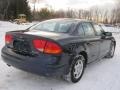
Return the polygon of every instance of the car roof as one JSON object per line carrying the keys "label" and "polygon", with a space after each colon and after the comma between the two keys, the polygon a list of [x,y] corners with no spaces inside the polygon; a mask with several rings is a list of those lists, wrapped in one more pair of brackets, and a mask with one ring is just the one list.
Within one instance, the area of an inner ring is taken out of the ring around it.
{"label": "car roof", "polygon": [[58,18],[54,19],[46,20],[48,21],[57,21],[55,20],[62,21],[68,21],[75,22],[75,21],[79,23],[80,22],[92,22],[92,21],[84,19],[80,19],[72,18]]}

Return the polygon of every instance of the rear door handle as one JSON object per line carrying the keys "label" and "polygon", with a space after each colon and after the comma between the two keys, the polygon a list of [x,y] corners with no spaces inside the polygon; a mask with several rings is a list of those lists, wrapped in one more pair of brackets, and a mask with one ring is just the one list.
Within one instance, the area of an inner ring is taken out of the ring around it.
{"label": "rear door handle", "polygon": [[91,43],[87,42],[87,45],[93,45],[95,44]]}

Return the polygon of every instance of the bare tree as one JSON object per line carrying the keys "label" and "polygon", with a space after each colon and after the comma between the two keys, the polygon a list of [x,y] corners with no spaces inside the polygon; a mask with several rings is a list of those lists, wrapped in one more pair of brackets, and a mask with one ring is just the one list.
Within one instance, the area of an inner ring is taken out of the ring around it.
{"label": "bare tree", "polygon": [[116,12],[116,21],[114,22],[119,23],[120,23],[120,1],[118,0],[116,0],[116,7],[118,8],[115,8]]}
{"label": "bare tree", "polygon": [[66,16],[69,18],[73,18],[74,16],[74,10],[68,8],[68,10],[66,12]]}
{"label": "bare tree", "polygon": [[4,18],[9,16],[7,16],[7,12],[10,4],[10,2],[11,1],[7,0],[7,5],[5,9],[4,10],[3,19],[6,19]]}
{"label": "bare tree", "polygon": [[38,4],[42,1],[44,0],[30,0],[31,3],[33,3],[33,19],[35,19],[35,15],[36,13],[35,14],[36,10],[36,4]]}

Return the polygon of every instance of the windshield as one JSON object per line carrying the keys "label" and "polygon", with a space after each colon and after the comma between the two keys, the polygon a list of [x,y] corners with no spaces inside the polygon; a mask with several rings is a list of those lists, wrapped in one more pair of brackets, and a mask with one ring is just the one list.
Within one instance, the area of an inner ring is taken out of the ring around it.
{"label": "windshield", "polygon": [[49,21],[45,21],[41,22],[38,24],[30,28],[30,30],[37,30],[46,31],[55,32],[64,33],[69,31],[72,26],[73,26],[75,22],[69,20],[65,21],[55,20],[51,20]]}

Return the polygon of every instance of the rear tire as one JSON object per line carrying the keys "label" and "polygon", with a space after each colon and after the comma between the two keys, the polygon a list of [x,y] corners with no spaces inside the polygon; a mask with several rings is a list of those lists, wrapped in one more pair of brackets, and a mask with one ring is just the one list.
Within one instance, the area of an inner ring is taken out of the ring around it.
{"label": "rear tire", "polygon": [[64,79],[67,81],[74,83],[77,83],[79,80],[80,82],[80,80],[83,75],[85,67],[85,57],[83,55],[79,55],[75,57],[71,65],[69,73],[66,75],[64,75]]}

